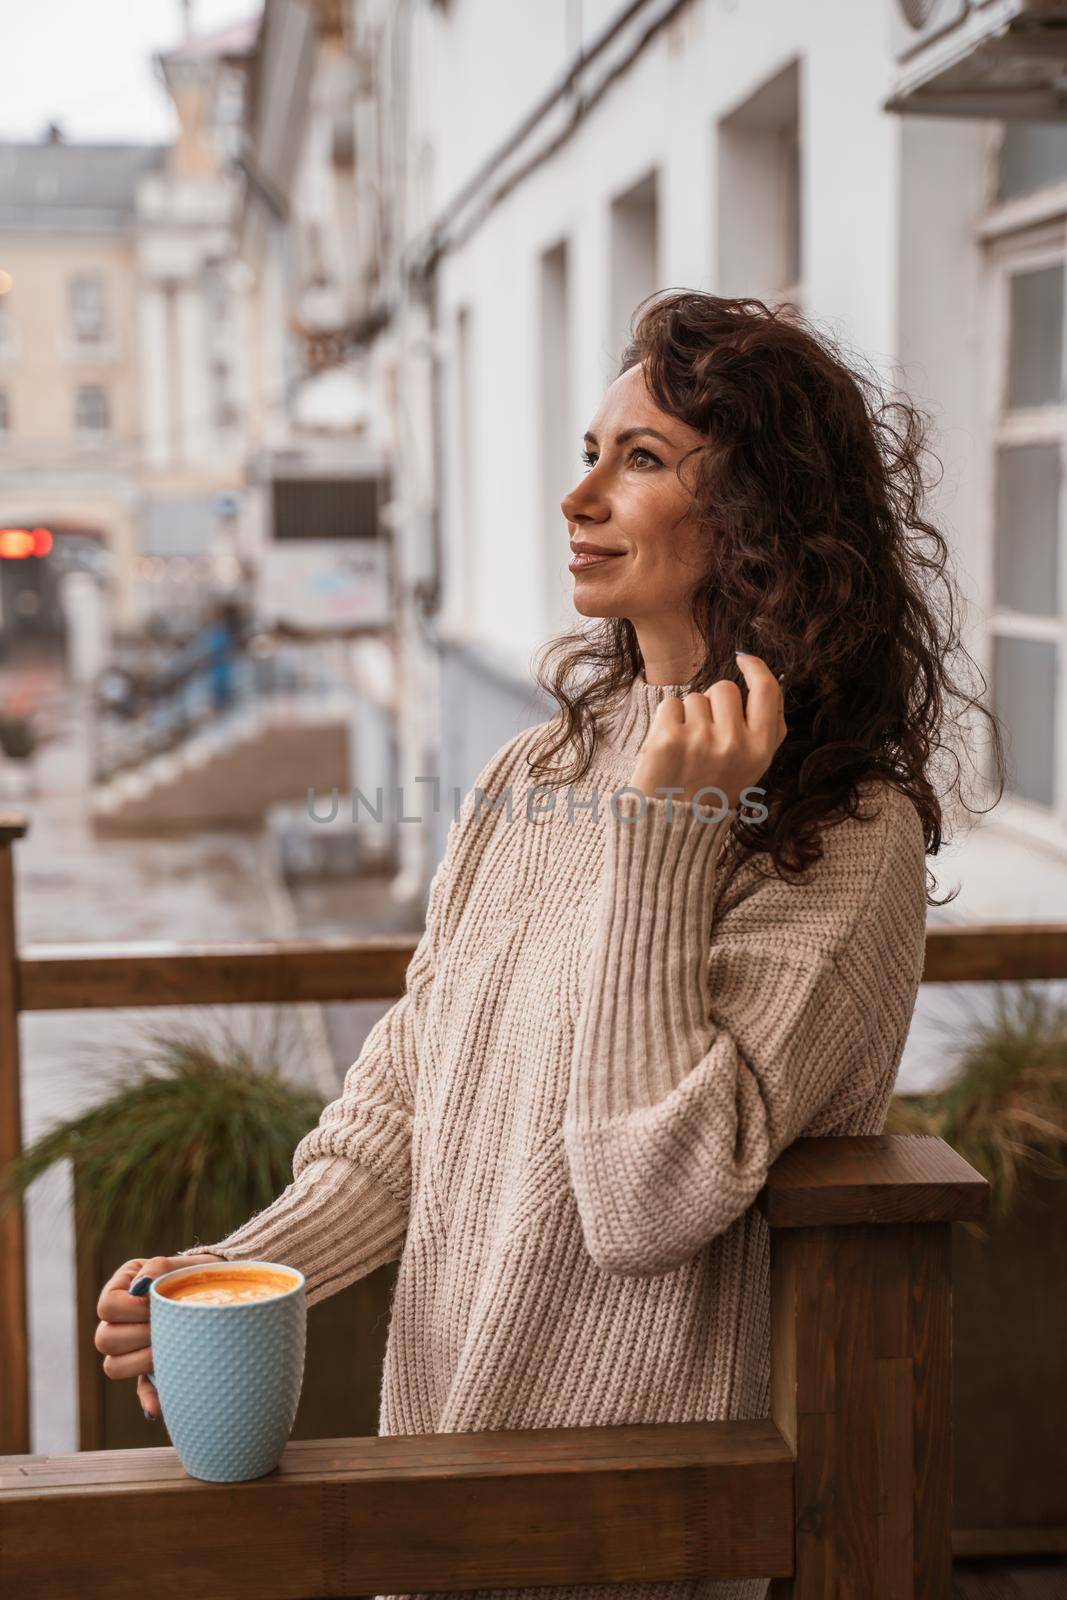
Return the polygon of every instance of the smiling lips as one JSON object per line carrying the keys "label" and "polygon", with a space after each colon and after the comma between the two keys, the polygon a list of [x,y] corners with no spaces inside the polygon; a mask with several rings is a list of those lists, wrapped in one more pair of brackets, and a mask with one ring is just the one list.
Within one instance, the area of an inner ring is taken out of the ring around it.
{"label": "smiling lips", "polygon": [[584,541],[578,541],[571,546],[574,553],[568,565],[570,571],[577,572],[600,565],[624,554],[622,550],[613,550]]}

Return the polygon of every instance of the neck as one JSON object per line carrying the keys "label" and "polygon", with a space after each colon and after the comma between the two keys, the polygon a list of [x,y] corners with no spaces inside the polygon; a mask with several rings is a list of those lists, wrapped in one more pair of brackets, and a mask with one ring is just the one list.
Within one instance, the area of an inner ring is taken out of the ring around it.
{"label": "neck", "polygon": [[651,687],[671,687],[688,683],[699,669],[706,655],[706,643],[702,637],[680,626],[678,617],[654,618],[633,624],[645,682]]}

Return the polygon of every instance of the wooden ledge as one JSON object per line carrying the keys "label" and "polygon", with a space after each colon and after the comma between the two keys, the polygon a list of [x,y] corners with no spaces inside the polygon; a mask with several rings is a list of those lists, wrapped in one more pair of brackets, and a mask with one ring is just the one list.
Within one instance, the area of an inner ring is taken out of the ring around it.
{"label": "wooden ledge", "polygon": [[395,999],[403,994],[406,970],[416,947],[417,936],[406,934],[363,939],[344,938],[207,945],[141,944],[33,945],[24,950],[18,962],[20,1009],[26,1012],[199,1004],[290,1003]]}
{"label": "wooden ledge", "polygon": [[875,1136],[800,1138],[774,1164],[756,1202],[771,1227],[814,1227],[866,1223],[949,1222],[986,1219],[989,1209],[989,1182],[944,1140],[928,1135],[879,1135]]}
{"label": "wooden ledge", "polygon": [[991,923],[970,925],[936,925],[927,928],[923,983],[985,982],[1056,979],[1067,974],[1067,923]]}
{"label": "wooden ledge", "polygon": [[198,1594],[297,1600],[308,1596],[723,1577],[786,1577],[794,1571],[794,1461],[774,1422],[759,1420],[378,1437],[290,1442],[277,1472],[245,1484],[207,1484],[188,1477],[169,1448],[0,1458],[0,1525],[3,1531],[5,1593],[33,1600],[74,1593],[82,1600],[186,1599]]}

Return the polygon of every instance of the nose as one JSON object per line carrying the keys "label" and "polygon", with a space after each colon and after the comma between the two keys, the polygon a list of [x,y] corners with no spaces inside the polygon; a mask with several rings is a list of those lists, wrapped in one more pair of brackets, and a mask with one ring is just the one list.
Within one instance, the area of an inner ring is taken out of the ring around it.
{"label": "nose", "polygon": [[607,507],[590,474],[584,478],[562,498],[560,504],[563,515],[568,522],[578,524],[599,522],[605,520],[607,515]]}

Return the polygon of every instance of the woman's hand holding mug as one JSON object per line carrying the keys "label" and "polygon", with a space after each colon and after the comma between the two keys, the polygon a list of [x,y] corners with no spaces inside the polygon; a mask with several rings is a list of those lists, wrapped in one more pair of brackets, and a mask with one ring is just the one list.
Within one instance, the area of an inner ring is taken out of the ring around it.
{"label": "woman's hand holding mug", "polygon": [[[100,1319],[93,1343],[102,1355],[105,1375],[116,1380],[136,1377],[138,1398],[147,1419],[158,1420],[162,1414],[156,1388],[147,1375],[154,1368],[150,1342],[148,1289],[152,1280],[178,1268],[222,1260],[217,1255],[206,1253],[131,1259],[121,1265],[104,1286],[96,1308]],[[136,1284],[136,1293],[129,1292]]]}

